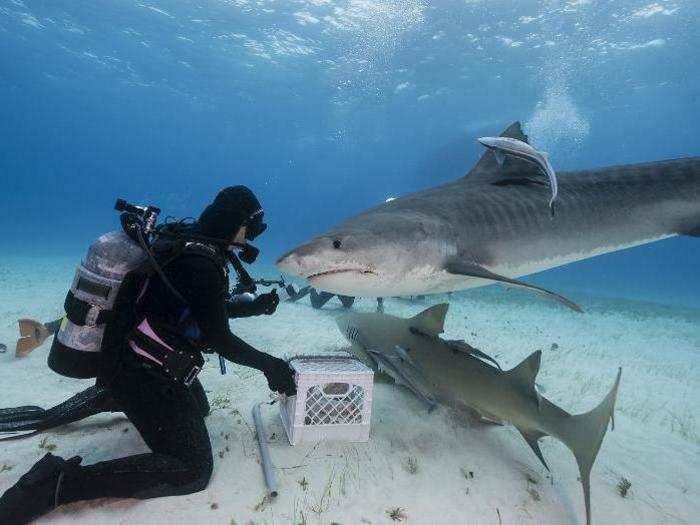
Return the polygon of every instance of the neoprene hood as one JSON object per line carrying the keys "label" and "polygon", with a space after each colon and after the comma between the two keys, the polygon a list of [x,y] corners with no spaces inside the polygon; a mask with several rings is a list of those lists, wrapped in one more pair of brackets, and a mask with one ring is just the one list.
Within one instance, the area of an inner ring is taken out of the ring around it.
{"label": "neoprene hood", "polygon": [[255,237],[267,228],[262,221],[263,214],[261,204],[253,192],[246,186],[239,185],[226,188],[220,191],[212,203],[206,207],[200,216],[198,222],[201,233],[209,237],[220,239],[230,239],[242,225],[247,225]]}

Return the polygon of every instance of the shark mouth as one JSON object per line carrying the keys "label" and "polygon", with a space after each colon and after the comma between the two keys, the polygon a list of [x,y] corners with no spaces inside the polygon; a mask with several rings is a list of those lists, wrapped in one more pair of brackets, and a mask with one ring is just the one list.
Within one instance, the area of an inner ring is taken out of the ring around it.
{"label": "shark mouth", "polygon": [[306,277],[307,280],[311,280],[330,275],[334,275],[346,273],[355,273],[363,275],[377,275],[374,271],[366,269],[335,269],[311,274]]}

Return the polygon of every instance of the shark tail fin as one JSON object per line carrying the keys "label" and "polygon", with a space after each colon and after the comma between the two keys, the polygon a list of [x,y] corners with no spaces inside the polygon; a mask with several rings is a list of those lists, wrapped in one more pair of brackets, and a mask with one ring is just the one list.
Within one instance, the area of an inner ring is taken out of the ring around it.
{"label": "shark tail fin", "polygon": [[579,468],[580,476],[583,487],[586,512],[586,524],[590,525],[590,473],[595,460],[610,422],[614,430],[614,411],[621,375],[621,368],[620,368],[613,386],[602,402],[594,409],[586,413],[572,416],[568,419],[564,442],[574,454]]}
{"label": "shark tail fin", "polygon": [[444,331],[444,322],[449,307],[449,303],[441,303],[431,307],[418,314],[409,320],[410,325],[424,334],[436,337],[437,336]]}

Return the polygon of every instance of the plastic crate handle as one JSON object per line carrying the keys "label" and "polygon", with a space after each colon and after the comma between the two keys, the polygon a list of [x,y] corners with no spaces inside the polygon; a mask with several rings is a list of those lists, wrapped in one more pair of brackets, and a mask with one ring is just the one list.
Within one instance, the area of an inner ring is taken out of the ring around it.
{"label": "plastic crate handle", "polygon": [[[332,383],[326,383],[321,390],[324,396],[328,398],[339,399],[344,398],[350,393],[351,389],[351,384],[344,382],[334,382]],[[341,388],[345,391],[342,392],[338,391],[331,391]],[[331,390],[329,393],[329,389]]]}

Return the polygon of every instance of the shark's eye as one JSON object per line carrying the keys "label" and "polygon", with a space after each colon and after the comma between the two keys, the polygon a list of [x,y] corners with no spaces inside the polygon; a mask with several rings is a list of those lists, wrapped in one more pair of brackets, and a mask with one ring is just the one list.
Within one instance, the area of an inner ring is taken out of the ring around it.
{"label": "shark's eye", "polygon": [[340,249],[342,245],[341,241],[337,239],[336,238],[333,242],[333,247],[336,249]]}

